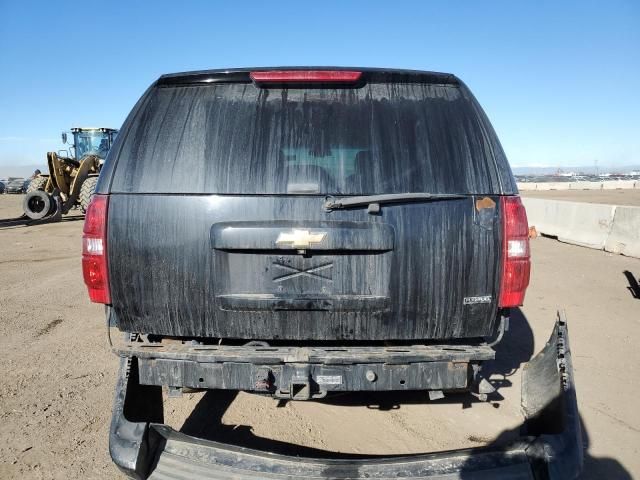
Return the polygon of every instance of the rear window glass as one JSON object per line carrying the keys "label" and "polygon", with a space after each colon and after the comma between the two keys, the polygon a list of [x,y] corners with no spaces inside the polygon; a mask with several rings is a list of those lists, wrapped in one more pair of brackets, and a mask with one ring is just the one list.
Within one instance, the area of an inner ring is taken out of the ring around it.
{"label": "rear window glass", "polygon": [[499,193],[496,167],[481,119],[472,102],[454,85],[406,84],[369,84],[361,88],[261,89],[251,84],[223,84],[204,86],[157,87],[122,136],[112,188],[114,192],[253,194],[369,194],[415,192],[448,193]]}

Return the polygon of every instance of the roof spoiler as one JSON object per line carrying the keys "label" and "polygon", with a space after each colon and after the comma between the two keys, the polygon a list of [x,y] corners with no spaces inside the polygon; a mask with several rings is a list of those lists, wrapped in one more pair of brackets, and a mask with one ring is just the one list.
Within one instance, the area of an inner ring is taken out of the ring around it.
{"label": "roof spoiler", "polygon": [[426,71],[372,68],[348,67],[316,67],[312,66],[306,67],[295,66],[293,67],[265,67],[230,69],[223,69],[187,72],[163,75],[157,80],[157,85],[161,87],[175,86],[202,85],[221,83],[252,83],[251,72],[258,72],[265,74],[272,72],[361,72],[358,85],[366,83],[417,83],[440,84],[461,86],[460,80],[453,74]]}

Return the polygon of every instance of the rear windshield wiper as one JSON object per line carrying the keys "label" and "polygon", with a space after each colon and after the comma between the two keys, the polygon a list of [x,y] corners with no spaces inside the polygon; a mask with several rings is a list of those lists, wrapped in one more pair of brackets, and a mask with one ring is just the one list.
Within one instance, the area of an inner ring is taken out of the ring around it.
{"label": "rear windshield wiper", "polygon": [[410,202],[438,200],[446,200],[467,198],[467,195],[455,194],[410,193],[400,193],[396,194],[385,194],[361,196],[345,197],[341,198],[327,197],[323,207],[327,210],[333,210],[367,205],[370,213],[376,213],[380,209],[380,204]]}

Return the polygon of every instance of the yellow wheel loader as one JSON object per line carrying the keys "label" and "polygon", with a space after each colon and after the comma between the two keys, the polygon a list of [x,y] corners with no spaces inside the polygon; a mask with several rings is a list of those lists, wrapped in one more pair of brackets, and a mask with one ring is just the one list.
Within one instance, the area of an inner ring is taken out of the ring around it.
{"label": "yellow wheel loader", "polygon": [[[113,143],[118,130],[110,128],[72,128],[73,143],[70,147],[72,155],[66,150],[47,153],[47,161],[49,173],[36,176],[30,183],[23,204],[23,209],[26,216],[33,220],[38,220],[47,218],[53,221],[58,220],[72,209],[79,207],[85,212],[95,190],[100,170],[106,156]],[[67,144],[67,132],[62,134],[62,142]]]}

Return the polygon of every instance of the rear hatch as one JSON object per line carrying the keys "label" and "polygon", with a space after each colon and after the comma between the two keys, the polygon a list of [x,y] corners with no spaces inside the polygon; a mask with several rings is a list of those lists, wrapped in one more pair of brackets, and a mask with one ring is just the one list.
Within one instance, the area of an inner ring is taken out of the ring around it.
{"label": "rear hatch", "polygon": [[397,340],[466,338],[491,335],[496,317],[502,248],[500,195],[516,193],[513,180],[494,132],[467,88],[452,75],[369,70],[349,76],[298,70],[251,76],[249,71],[210,72],[162,77],[141,100],[124,125],[103,170],[99,191],[110,194],[107,244],[112,304],[122,330],[177,336],[299,340]]}

